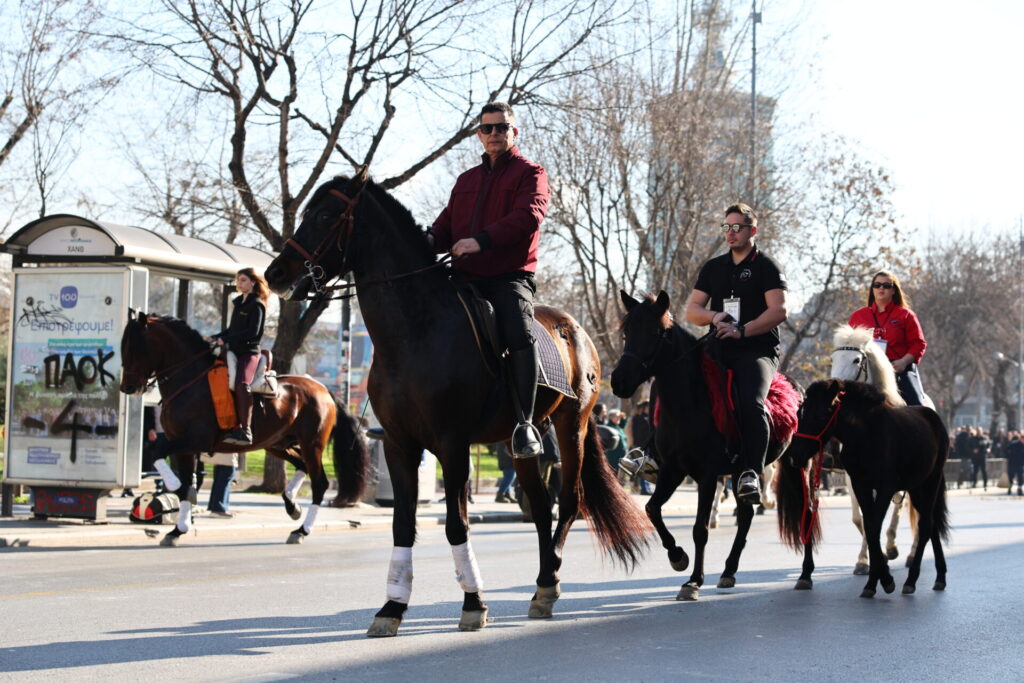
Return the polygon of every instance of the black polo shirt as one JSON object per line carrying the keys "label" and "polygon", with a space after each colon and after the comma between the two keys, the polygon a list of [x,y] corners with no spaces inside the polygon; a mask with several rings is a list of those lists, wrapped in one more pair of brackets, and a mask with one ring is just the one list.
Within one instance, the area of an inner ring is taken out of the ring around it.
{"label": "black polo shirt", "polygon": [[[723,311],[725,298],[740,298],[740,324],[746,324],[760,316],[767,308],[765,293],[773,289],[787,290],[786,278],[774,261],[755,247],[738,265],[733,263],[731,251],[711,259],[702,266],[694,288],[710,295],[710,310]],[[733,349],[773,350],[781,343],[777,327],[764,334],[746,337],[731,343]]]}

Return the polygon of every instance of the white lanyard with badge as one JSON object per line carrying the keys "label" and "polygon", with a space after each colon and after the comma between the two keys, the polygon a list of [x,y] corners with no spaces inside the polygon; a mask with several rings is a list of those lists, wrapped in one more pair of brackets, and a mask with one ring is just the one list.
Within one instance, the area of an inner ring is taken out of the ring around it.
{"label": "white lanyard with badge", "polygon": [[740,305],[740,299],[735,297],[731,297],[723,300],[723,311],[730,316],[737,323],[741,322],[740,313],[741,310]]}

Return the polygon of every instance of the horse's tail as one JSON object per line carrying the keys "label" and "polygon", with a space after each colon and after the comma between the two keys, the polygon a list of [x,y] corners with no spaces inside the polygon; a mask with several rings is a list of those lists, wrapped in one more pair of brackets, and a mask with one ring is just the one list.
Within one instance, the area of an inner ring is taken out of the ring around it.
{"label": "horse's tail", "polygon": [[333,459],[339,490],[335,505],[342,505],[355,503],[361,499],[368,480],[369,464],[369,452],[368,445],[356,418],[349,414],[342,403],[335,397],[337,412],[335,425],[332,436],[333,446]]}
{"label": "horse's tail", "polygon": [[[938,533],[943,543],[948,543],[951,531],[947,504],[946,499],[946,483],[944,473],[940,478],[938,491],[933,512],[933,527]],[[919,543],[925,543],[928,539],[920,539]]]}
{"label": "horse's tail", "polygon": [[819,516],[806,509],[805,498],[807,479],[805,471],[791,464],[784,453],[777,462],[778,472],[776,479],[777,516],[780,537],[784,544],[794,550],[803,551],[805,534],[804,519],[810,517],[809,541],[812,551],[821,540],[821,529]]}
{"label": "horse's tail", "polygon": [[639,508],[617,480],[606,459],[597,431],[596,420],[591,416],[584,438],[584,449],[581,479],[580,511],[587,518],[603,549],[610,557],[617,560],[628,570],[634,569],[646,550],[653,527],[643,511]]}

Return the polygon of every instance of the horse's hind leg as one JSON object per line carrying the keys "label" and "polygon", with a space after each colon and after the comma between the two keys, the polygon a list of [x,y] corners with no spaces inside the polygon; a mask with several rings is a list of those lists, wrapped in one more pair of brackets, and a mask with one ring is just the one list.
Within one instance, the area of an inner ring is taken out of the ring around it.
{"label": "horse's hind leg", "polygon": [[893,511],[890,517],[890,522],[886,530],[887,545],[886,546],[886,557],[890,560],[896,559],[900,554],[896,545],[896,536],[902,509],[906,496],[906,492],[898,492],[892,497]]}
{"label": "horse's hind leg", "polygon": [[415,542],[416,524],[415,514],[418,491],[418,468],[422,452],[421,448],[400,449],[385,439],[385,454],[394,492],[393,524],[392,528],[394,545],[387,576],[386,604],[376,613],[367,634],[370,637],[396,636],[410,599],[412,584],[412,548]]}
{"label": "horse's hind leg", "polygon": [[293,448],[267,448],[266,452],[271,455],[282,458],[295,466],[295,472],[286,485],[281,495],[285,506],[286,512],[292,520],[299,520],[302,510],[296,499],[307,475],[306,468],[300,453]]}
{"label": "horse's hind leg", "polygon": [[488,608],[481,598],[483,584],[479,568],[470,542],[467,508],[468,501],[469,449],[467,445],[446,449],[440,456],[445,485],[446,519],[445,528],[446,536],[451,548],[455,564],[456,578],[464,593],[462,612],[458,628],[463,631],[475,631],[484,628],[488,622]]}
{"label": "horse's hind leg", "polygon": [[[918,537],[928,538],[932,536],[934,500],[934,495],[925,500],[924,491],[919,489],[912,498],[912,504],[922,506],[918,510],[919,514],[917,527]],[[911,594],[915,592],[916,586],[920,573],[925,544],[919,544],[913,555],[907,578],[902,590],[903,594]]]}
{"label": "horse's hind leg", "polygon": [[868,575],[870,572],[870,567],[868,555],[868,546],[861,508],[849,474],[847,473],[845,476],[851,500],[851,511],[853,523],[858,530],[862,541],[861,546],[853,572],[854,575]]}
{"label": "horse's hind leg", "polygon": [[737,530],[731,551],[726,561],[724,570],[717,585],[718,588],[731,588],[735,586],[735,577],[742,552],[745,547],[746,540],[755,511],[751,505],[738,502]]}
{"label": "horse's hind leg", "polygon": [[716,477],[712,475],[706,475],[698,480],[698,509],[693,528],[693,537],[695,549],[693,570],[689,580],[681,588],[676,598],[677,600],[692,601],[698,599],[700,589],[704,581],[704,557],[708,534],[708,523],[712,501],[716,491],[715,482]]}
{"label": "horse's hind leg", "polygon": [[660,471],[655,485],[655,489],[645,507],[647,515],[659,536],[663,546],[668,552],[668,558],[673,569],[677,571],[685,571],[689,563],[689,559],[684,550],[677,545],[674,538],[663,521],[662,512],[663,506],[672,495],[683,479],[685,475],[675,467],[665,466]]}
{"label": "horse's hind leg", "polygon": [[326,444],[330,434],[330,429],[326,429],[322,434],[318,434],[315,439],[308,439],[303,441],[300,447],[300,452],[304,458],[296,466],[296,474],[292,477],[293,482],[304,468],[311,478],[312,500],[301,526],[290,534],[287,542],[290,544],[301,543],[303,539],[311,533],[323,501],[324,496],[329,486],[329,482],[322,464],[322,456],[326,449]]}

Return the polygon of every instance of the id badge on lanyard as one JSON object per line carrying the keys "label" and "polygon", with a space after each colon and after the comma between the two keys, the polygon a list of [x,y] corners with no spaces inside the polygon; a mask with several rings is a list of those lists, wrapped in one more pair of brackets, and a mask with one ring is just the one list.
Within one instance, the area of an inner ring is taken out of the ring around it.
{"label": "id badge on lanyard", "polygon": [[888,343],[886,339],[876,337],[873,340],[881,349],[884,355],[886,351]]}
{"label": "id badge on lanyard", "polygon": [[723,311],[732,317],[737,324],[741,321],[740,314],[740,298],[728,298],[723,301]]}

